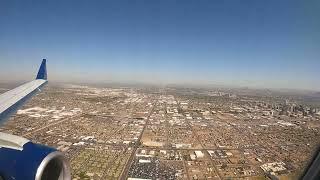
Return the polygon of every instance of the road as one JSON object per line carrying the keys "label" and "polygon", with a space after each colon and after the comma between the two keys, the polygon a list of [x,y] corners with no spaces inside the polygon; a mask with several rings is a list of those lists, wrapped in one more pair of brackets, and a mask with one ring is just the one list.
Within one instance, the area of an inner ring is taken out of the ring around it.
{"label": "road", "polygon": [[146,128],[149,123],[150,119],[150,117],[152,114],[156,105],[157,105],[158,101],[157,99],[153,104],[153,105],[147,117],[146,123],[144,125],[139,137],[136,142],[132,150],[132,152],[126,164],[126,166],[123,170],[120,177],[121,180],[126,180],[129,172],[130,167],[133,162],[136,152],[139,147],[139,146],[141,143],[141,139]]}

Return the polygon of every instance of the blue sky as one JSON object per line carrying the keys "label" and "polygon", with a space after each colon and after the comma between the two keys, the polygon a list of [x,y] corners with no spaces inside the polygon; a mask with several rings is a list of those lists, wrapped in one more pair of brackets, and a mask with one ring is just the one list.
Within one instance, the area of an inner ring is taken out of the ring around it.
{"label": "blue sky", "polygon": [[145,82],[149,83],[214,84],[255,87],[309,89],[320,90],[320,20],[320,3],[316,0],[303,1],[289,0],[213,0],[124,0],[107,1],[98,0],[90,1],[75,0],[63,1],[21,1],[9,0],[0,2],[0,81],[28,80],[34,76],[36,69],[42,58],[48,58],[49,79],[53,81],[96,82]]}

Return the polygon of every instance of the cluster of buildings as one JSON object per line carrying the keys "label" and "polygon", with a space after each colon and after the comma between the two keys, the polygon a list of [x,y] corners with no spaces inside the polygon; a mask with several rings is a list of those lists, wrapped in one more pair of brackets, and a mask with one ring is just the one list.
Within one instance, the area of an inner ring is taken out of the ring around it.
{"label": "cluster of buildings", "polygon": [[279,97],[261,96],[231,92],[201,90],[166,88],[153,88],[152,90],[145,88],[96,88],[84,86],[68,86],[59,87],[49,87],[19,111],[15,117],[0,130],[13,134],[23,136],[36,142],[52,146],[65,153],[71,163],[73,179],[205,179],[225,179],[234,178],[253,179],[266,178],[275,179],[282,177],[293,178],[297,176],[297,172],[304,167],[315,146],[319,144],[320,130],[320,122],[319,107],[302,104],[296,101]]}

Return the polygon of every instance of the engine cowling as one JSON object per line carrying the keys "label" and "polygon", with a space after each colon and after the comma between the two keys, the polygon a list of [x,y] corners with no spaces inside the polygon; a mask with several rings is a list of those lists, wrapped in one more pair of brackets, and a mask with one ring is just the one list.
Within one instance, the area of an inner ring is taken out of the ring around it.
{"label": "engine cowling", "polygon": [[55,149],[50,147],[38,144],[33,143],[26,139],[21,137],[16,136],[3,133],[0,133],[0,179],[9,180],[69,180],[71,179],[69,163],[63,154]]}

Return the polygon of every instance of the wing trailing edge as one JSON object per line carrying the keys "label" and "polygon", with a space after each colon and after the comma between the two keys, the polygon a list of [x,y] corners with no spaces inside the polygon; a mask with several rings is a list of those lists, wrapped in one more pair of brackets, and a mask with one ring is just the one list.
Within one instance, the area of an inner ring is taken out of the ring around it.
{"label": "wing trailing edge", "polygon": [[20,86],[16,88],[6,92],[0,95],[0,125],[4,123],[12,115],[20,108],[32,97],[39,92],[39,91],[43,86],[47,84],[47,74],[46,63],[46,59],[43,59],[43,60],[39,69],[36,80],[31,81]]}

